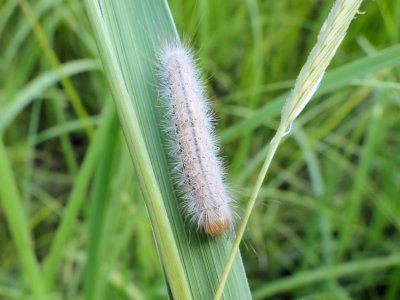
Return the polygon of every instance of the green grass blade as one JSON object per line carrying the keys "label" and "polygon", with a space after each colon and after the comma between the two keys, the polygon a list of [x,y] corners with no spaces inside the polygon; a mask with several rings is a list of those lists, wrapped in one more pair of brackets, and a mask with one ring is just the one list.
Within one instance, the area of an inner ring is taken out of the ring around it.
{"label": "green grass blade", "polygon": [[[51,139],[58,138],[60,135],[73,133],[74,132],[78,132],[84,129],[85,124],[79,119],[74,119],[76,120],[67,121],[63,123],[47,129],[40,132],[35,139],[35,144],[39,144]],[[88,122],[92,123],[92,126],[97,126],[101,118],[101,117],[96,116],[88,119]]]}
{"label": "green grass blade", "polygon": [[384,95],[382,95],[379,101],[372,107],[371,112],[370,124],[364,138],[365,138],[364,146],[361,151],[359,165],[354,177],[354,184],[352,189],[348,198],[348,205],[343,224],[343,229],[340,233],[337,248],[337,255],[336,259],[340,260],[348,249],[352,239],[356,234],[353,222],[359,218],[362,213],[360,208],[363,200],[362,195],[367,192],[365,188],[369,172],[372,172],[375,154],[379,147],[377,146],[382,144],[385,138],[385,119],[384,112],[386,109],[386,100]]}
{"label": "green grass blade", "polygon": [[75,110],[77,115],[85,122],[85,128],[88,135],[92,136],[94,130],[90,123],[86,123],[89,116],[83,104],[80,96],[76,89],[69,78],[61,72],[61,64],[55,51],[50,45],[49,41],[41,25],[38,21],[28,1],[24,0],[19,0],[20,5],[31,25],[34,33],[36,36],[45,54],[53,66],[60,74],[60,80]]}
{"label": "green grass blade", "polygon": [[109,128],[113,128],[112,124],[117,121],[114,109],[105,109],[105,114],[88,149],[83,163],[78,174],[77,174],[74,185],[68,200],[67,205],[64,211],[62,220],[56,232],[51,248],[44,265],[44,275],[46,286],[51,291],[55,277],[56,272],[63,254],[63,250],[73,227],[75,224],[76,218],[80,208],[85,198],[86,192],[93,172],[103,147],[107,143],[109,135],[113,134]]}
{"label": "green grass blade", "polygon": [[314,284],[323,280],[331,278],[336,278],[353,275],[364,272],[367,272],[372,270],[383,269],[398,266],[400,265],[400,254],[394,254],[390,256],[374,258],[340,264],[303,272],[287,278],[278,280],[256,290],[253,294],[254,299],[263,299],[309,284]]}
{"label": "green grass blade", "polygon": [[97,61],[85,59],[62,64],[59,70],[53,70],[46,73],[42,74],[33,80],[28,84],[11,99],[10,100],[10,104],[6,107],[2,109],[0,116],[0,132],[3,132],[8,125],[10,125],[17,115],[36,98],[41,96],[41,94],[53,85],[61,80],[61,76],[60,72],[65,76],[69,76],[98,68]]}
{"label": "green grass blade", "polygon": [[[96,32],[101,55],[112,90],[129,150],[133,158],[151,220],[156,241],[168,282],[174,298],[212,299],[232,242],[229,238],[210,239],[196,232],[190,232],[181,215],[178,202],[172,188],[166,156],[161,137],[162,136],[159,121],[163,114],[157,108],[156,54],[165,42],[176,40],[177,34],[166,2],[154,1],[99,1],[89,0],[87,6],[92,23]],[[250,294],[240,256],[238,255],[224,295],[228,299],[250,299]]]}
{"label": "green grass blade", "polygon": [[[108,188],[111,182],[112,166],[112,158],[118,134],[111,134],[101,154],[95,176],[92,190],[89,220],[89,238],[87,250],[87,259],[85,277],[85,295],[86,299],[99,299],[101,295],[99,293],[101,280],[99,280],[104,270],[103,266],[104,262],[101,258],[101,246],[106,238],[103,232],[108,198],[107,197]],[[118,122],[114,122],[113,126],[115,127],[109,130],[113,133],[118,132]],[[116,201],[116,199],[112,199],[111,201]]]}
{"label": "green grass blade", "polygon": [[40,267],[36,259],[29,231],[27,219],[21,200],[13,174],[10,163],[8,159],[2,138],[0,138],[0,164],[1,168],[0,177],[0,200],[14,241],[18,252],[21,259],[21,263],[25,279],[29,283],[34,299],[39,300],[47,299],[45,287],[41,273]]}

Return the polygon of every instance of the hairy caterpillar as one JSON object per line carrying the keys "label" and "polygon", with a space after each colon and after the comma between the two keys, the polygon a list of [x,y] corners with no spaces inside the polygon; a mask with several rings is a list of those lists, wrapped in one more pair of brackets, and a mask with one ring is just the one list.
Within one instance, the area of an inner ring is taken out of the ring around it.
{"label": "hairy caterpillar", "polygon": [[159,56],[159,73],[161,81],[160,92],[163,104],[167,111],[166,115],[167,131],[171,141],[170,146],[171,156],[174,160],[173,172],[177,185],[183,192],[183,208],[189,219],[210,236],[218,236],[232,228],[232,214],[231,205],[232,201],[224,181],[225,174],[221,159],[217,157],[218,150],[214,135],[213,118],[209,109],[202,84],[191,52],[180,43],[175,43],[165,46]]}

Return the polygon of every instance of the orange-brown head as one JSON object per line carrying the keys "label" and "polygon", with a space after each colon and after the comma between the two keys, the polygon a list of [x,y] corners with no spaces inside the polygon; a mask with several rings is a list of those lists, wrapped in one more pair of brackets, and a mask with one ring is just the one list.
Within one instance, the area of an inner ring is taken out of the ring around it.
{"label": "orange-brown head", "polygon": [[220,235],[226,232],[230,227],[230,223],[228,219],[226,218],[217,218],[219,219],[209,220],[204,224],[204,229],[206,233],[210,236],[215,237]]}

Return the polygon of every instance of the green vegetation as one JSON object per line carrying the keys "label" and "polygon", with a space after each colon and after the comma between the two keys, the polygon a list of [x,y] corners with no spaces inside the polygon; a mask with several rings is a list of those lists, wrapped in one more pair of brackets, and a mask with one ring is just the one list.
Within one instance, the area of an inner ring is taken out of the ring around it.
{"label": "green vegetation", "polygon": [[[84,4],[79,1],[44,0],[26,1],[0,0],[0,225],[0,299],[42,299],[47,292],[50,299],[166,299],[168,290],[154,241],[150,221],[138,182],[142,177],[135,171],[115,110],[109,85],[100,67],[98,50]],[[398,299],[400,295],[400,157],[400,84],[400,1],[380,0],[364,2],[345,39],[338,51],[315,97],[293,125],[291,132],[278,149],[247,227],[241,249],[247,276],[254,298],[261,299],[271,296],[291,298],[308,297],[315,299]],[[174,0],[169,2],[178,31],[196,51],[218,119],[218,133],[228,169],[229,179],[236,194],[239,216],[246,205],[264,160],[269,142],[278,127],[281,109],[332,5],[331,1],[194,1]]]}

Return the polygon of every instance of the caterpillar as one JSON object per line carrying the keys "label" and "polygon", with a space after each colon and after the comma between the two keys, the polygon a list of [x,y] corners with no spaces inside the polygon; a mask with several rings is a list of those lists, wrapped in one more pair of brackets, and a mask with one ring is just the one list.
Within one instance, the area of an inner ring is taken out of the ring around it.
{"label": "caterpillar", "polygon": [[191,51],[179,42],[164,46],[159,56],[160,96],[166,112],[166,130],[170,139],[169,148],[173,163],[172,168],[177,187],[181,190],[183,198],[182,208],[190,222],[203,229],[206,234],[213,237],[226,233],[233,227],[231,204],[232,200],[225,182],[225,173],[222,161],[217,155],[219,151],[214,132],[214,126],[215,120],[210,110],[202,82]]}

